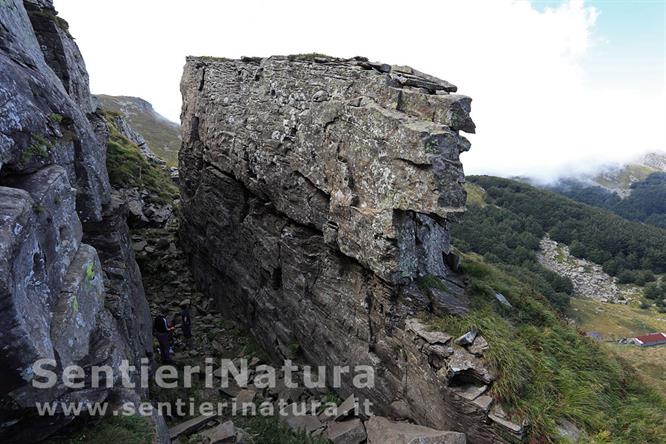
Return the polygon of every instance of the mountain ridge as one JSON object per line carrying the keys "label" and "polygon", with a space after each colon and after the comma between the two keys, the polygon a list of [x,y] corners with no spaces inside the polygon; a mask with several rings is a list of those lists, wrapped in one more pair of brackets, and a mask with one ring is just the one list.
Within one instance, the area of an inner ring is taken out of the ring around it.
{"label": "mountain ridge", "polygon": [[129,96],[115,96],[103,94],[98,94],[94,96],[102,108],[122,114],[129,123],[132,128],[144,138],[148,148],[171,167],[175,167],[178,162],[178,152],[180,148],[180,124],[171,121],[157,112],[149,101],[139,97]]}

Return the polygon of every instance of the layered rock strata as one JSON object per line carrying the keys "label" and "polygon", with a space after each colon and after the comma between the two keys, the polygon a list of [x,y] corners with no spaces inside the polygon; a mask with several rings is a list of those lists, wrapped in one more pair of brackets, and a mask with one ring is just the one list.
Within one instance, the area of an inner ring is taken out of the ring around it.
{"label": "layered rock strata", "polygon": [[142,391],[115,389],[70,389],[60,382],[49,391],[32,388],[33,364],[39,358],[55,359],[59,374],[66,365],[77,364],[89,370],[92,365],[111,365],[119,378],[118,366],[125,359],[134,364],[151,352],[150,316],[130,242],[122,203],[112,200],[105,159],[107,133],[104,119],[94,111],[88,86],[88,76],[80,53],[67,28],[67,23],[57,15],[50,0],[5,0],[0,7],[0,351],[0,440],[7,442],[36,441],[48,435],[74,419],[59,414],[54,417],[38,417],[34,411],[36,401],[96,401],[108,399],[118,402],[138,399]]}
{"label": "layered rock strata", "polygon": [[468,310],[461,280],[452,269],[459,263],[452,254],[448,223],[464,211],[463,168],[458,156],[471,146],[459,131],[474,132],[469,98],[455,93],[456,86],[407,67],[371,63],[362,58],[340,59],[313,55],[233,60],[189,57],[181,84],[183,100],[180,166],[182,209],[181,241],[189,256],[196,282],[226,313],[237,315],[276,360],[298,352],[300,360],[319,365],[372,365],[376,371],[376,387],[371,390],[354,390],[351,375],[343,376],[342,396],[353,392],[374,402],[376,411],[432,427],[466,432],[471,442],[503,441],[506,430],[487,418],[492,401],[474,402],[494,379],[494,369],[486,368],[482,358],[448,340],[430,344],[406,326],[419,313],[463,313]]}

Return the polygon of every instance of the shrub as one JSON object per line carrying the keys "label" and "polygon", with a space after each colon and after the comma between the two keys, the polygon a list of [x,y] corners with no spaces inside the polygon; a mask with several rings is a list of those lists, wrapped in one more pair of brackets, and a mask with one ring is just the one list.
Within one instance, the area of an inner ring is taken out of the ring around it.
{"label": "shrub", "polygon": [[63,117],[61,114],[57,113],[52,113],[50,114],[49,115],[49,120],[56,123],[62,123],[64,118]]}
{"label": "shrub", "polygon": [[646,286],[643,294],[646,298],[655,300],[661,297],[662,296],[662,292],[656,284],[652,283],[647,285]]}
{"label": "shrub", "polygon": [[627,284],[636,282],[638,277],[637,273],[635,271],[625,270],[619,273],[617,277],[619,283],[623,284]]}

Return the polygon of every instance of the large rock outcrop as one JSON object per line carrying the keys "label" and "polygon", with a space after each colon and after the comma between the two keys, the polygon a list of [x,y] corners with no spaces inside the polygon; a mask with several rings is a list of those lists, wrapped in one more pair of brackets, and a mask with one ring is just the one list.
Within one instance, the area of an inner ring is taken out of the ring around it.
{"label": "large rock outcrop", "polygon": [[32,388],[32,364],[39,358],[55,358],[59,372],[67,365],[111,365],[116,371],[123,358],[134,364],[151,351],[150,316],[130,242],[122,203],[112,200],[105,160],[107,131],[103,117],[94,111],[88,85],[88,76],[80,53],[63,20],[58,16],[50,0],[5,0],[0,7],[0,350],[0,439],[4,442],[37,441],[70,421],[71,416],[37,417],[34,412],[35,401],[136,400],[142,393],[105,389],[72,390],[60,384],[48,391]]}
{"label": "large rock outcrop", "polygon": [[493,369],[485,369],[483,360],[447,338],[430,343],[424,326],[411,330],[418,312],[466,312],[467,306],[450,243],[448,222],[464,211],[463,168],[458,156],[471,145],[458,131],[472,132],[475,127],[469,116],[470,98],[455,94],[454,85],[409,68],[371,63],[362,58],[342,59],[310,55],[233,60],[190,57],[187,61],[181,87],[183,99],[180,169],[182,201],[182,242],[191,259],[195,279],[204,291],[215,298],[222,311],[238,316],[276,360],[299,350],[304,361],[319,365],[373,365],[378,379],[373,390],[354,390],[350,377],[343,377],[342,396],[353,392],[374,402],[376,411],[441,429],[464,431],[472,442],[503,441],[504,432],[487,418],[491,402],[474,403],[493,379]]}

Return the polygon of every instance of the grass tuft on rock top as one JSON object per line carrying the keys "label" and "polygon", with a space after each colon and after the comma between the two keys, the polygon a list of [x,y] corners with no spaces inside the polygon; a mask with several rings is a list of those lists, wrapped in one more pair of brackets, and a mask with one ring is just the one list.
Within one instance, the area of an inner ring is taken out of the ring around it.
{"label": "grass tuft on rock top", "polygon": [[[490,393],[515,419],[528,418],[530,437],[541,442],[557,435],[556,426],[559,419],[567,419],[588,433],[590,442],[630,442],[653,443],[664,442],[666,435],[666,401],[644,382],[622,359],[585,337],[557,317],[546,299],[531,287],[496,267],[486,263],[478,255],[470,254],[465,257],[463,269],[470,282],[468,291],[472,302],[472,310],[466,316],[450,316],[427,319],[432,326],[454,335],[461,335],[474,326],[489,341],[490,347],[485,356],[498,370],[498,379],[494,383]],[[509,309],[501,305],[494,296],[497,292],[502,293],[514,307]]]}
{"label": "grass tuft on rock top", "polygon": [[141,153],[139,147],[120,133],[114,122],[115,113],[106,110],[104,114],[109,130],[109,140],[107,146],[107,168],[111,184],[115,187],[126,188],[136,187],[145,189],[157,195],[162,202],[170,202],[178,196],[178,190],[167,171],[149,162]]}

